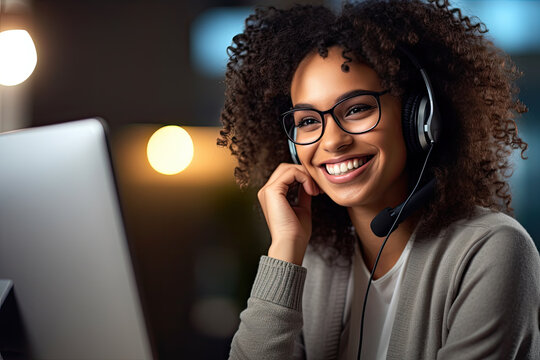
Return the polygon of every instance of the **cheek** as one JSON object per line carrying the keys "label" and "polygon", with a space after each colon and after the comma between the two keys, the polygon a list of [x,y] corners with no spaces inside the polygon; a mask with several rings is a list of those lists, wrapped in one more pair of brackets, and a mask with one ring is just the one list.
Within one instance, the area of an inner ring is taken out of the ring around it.
{"label": "cheek", "polygon": [[401,123],[399,118],[393,118],[392,121],[386,121],[387,126],[381,127],[380,131],[377,135],[377,139],[373,139],[373,143],[377,144],[383,161],[382,165],[386,167],[386,172],[394,175],[402,173],[406,169],[407,153],[405,142],[402,131]]}
{"label": "cheek", "polygon": [[311,145],[301,145],[303,146],[296,145],[296,149],[297,153],[302,165],[307,169],[309,173],[313,176],[313,172],[311,164],[311,161],[316,151],[317,144],[313,144]]}
{"label": "cheek", "polygon": [[401,101],[399,98],[389,96],[382,105],[383,107],[383,112],[380,125],[385,135],[387,146],[393,150],[393,153],[403,152],[403,155],[406,156],[406,152],[405,141],[403,137],[401,106]]}
{"label": "cheek", "polygon": [[406,169],[407,153],[404,139],[401,131],[393,131],[391,136],[389,136],[385,139],[386,143],[385,148],[386,146],[385,155],[390,165],[390,171],[394,174],[400,174]]}
{"label": "cheek", "polygon": [[405,158],[407,152],[404,138],[401,130],[401,126],[398,126],[390,131],[385,138],[386,146],[392,154],[397,155],[401,155]]}

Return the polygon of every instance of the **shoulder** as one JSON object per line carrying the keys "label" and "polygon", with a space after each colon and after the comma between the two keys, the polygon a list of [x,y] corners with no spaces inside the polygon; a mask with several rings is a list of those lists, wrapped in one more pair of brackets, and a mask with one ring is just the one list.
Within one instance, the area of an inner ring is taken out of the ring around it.
{"label": "shoulder", "polygon": [[433,282],[435,298],[440,291],[440,300],[442,315],[442,332],[445,344],[439,352],[440,357],[451,358],[466,356],[474,358],[502,356],[506,358],[523,358],[538,351],[538,313],[540,306],[540,257],[532,239],[523,227],[514,219],[507,215],[479,207],[473,216],[454,223],[434,241],[437,245],[431,245],[431,253],[437,254],[435,259],[431,258],[429,264],[437,274]]}
{"label": "shoulder", "polygon": [[528,237],[530,237],[526,231],[517,220],[506,214],[481,207],[476,207],[475,211],[471,217],[462,219],[449,226],[450,229],[467,229],[465,228],[473,229],[475,228],[481,231],[481,229],[513,229],[524,234]]}
{"label": "shoulder", "polygon": [[502,251],[509,255],[516,252],[526,254],[538,258],[538,251],[531,237],[519,222],[513,218],[503,213],[497,212],[482,207],[478,207],[472,217],[460,220],[452,224],[439,235],[448,251],[455,251],[460,253],[467,252],[473,252],[481,250],[490,251],[497,253]]}
{"label": "shoulder", "polygon": [[531,237],[518,221],[508,215],[479,207],[472,217],[455,222],[440,234],[437,243],[434,247],[438,247],[443,258],[441,262],[453,268],[454,281],[460,282],[466,277],[474,276],[482,277],[491,274],[492,279],[500,284],[505,281],[509,284],[526,281],[540,284],[540,257],[537,249]]}
{"label": "shoulder", "polygon": [[485,279],[490,278],[498,283],[505,282],[510,286],[512,282],[517,281],[521,282],[526,281],[540,284],[540,258],[539,253],[531,237],[518,221],[507,215],[484,208],[478,207],[473,216],[456,221],[435,237],[419,236],[415,240],[411,257],[418,266],[413,268],[415,275],[427,270],[436,273],[439,278],[443,278],[448,281],[447,286],[459,289],[460,285],[465,278]]}

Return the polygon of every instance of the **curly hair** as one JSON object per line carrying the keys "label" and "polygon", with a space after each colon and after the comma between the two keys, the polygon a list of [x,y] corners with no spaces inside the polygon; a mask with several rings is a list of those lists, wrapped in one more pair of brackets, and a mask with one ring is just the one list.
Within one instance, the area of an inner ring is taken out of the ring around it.
{"label": "curly hair", "polygon": [[[512,172],[510,157],[513,150],[520,149],[522,159],[528,146],[518,135],[515,118],[528,110],[517,98],[518,90],[514,83],[521,75],[507,54],[495,47],[485,35],[487,28],[475,18],[464,17],[459,9],[451,8],[448,0],[393,0],[385,1],[370,0],[344,5],[340,16],[322,6],[298,5],[286,10],[271,7],[258,9],[246,19],[243,33],[236,35],[228,51],[230,58],[227,66],[225,100],[221,114],[222,128],[217,144],[228,147],[239,161],[234,174],[240,186],[262,187],[279,163],[290,161],[286,135],[278,120],[279,114],[291,108],[290,87],[294,72],[302,59],[313,51],[326,58],[330,46],[341,46],[344,60],[341,71],[348,71],[347,63],[356,58],[373,68],[381,80],[382,87],[402,98],[424,87],[417,70],[400,48],[405,48],[417,58],[430,76],[442,117],[442,138],[434,147],[429,173],[437,179],[436,193],[422,214],[423,232],[434,235],[458,219],[472,215],[476,205],[511,214],[511,196],[508,180]],[[313,233],[310,243],[317,250],[330,248],[335,259],[338,255],[351,256],[355,237],[346,209],[334,203],[326,195],[313,198]],[[409,173],[415,173],[419,160],[408,155]]]}

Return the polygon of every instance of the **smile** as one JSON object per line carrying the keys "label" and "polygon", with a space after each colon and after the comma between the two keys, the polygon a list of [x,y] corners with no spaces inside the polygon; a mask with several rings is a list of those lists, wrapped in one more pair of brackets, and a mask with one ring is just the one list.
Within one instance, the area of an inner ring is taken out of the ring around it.
{"label": "smile", "polygon": [[327,163],[319,167],[324,175],[331,183],[340,184],[348,183],[359,176],[367,170],[372,162],[374,155],[366,155],[334,163]]}
{"label": "smile", "polygon": [[365,157],[350,159],[342,162],[330,164],[325,164],[325,167],[328,174],[336,176],[343,175],[348,173],[362,166],[372,158],[372,156],[365,156]]}

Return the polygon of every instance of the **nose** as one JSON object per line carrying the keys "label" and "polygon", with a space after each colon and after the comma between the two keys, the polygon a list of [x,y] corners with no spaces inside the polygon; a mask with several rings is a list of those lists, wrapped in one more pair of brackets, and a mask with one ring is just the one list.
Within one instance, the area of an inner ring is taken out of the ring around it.
{"label": "nose", "polygon": [[324,133],[320,141],[320,145],[325,151],[334,153],[346,150],[353,141],[353,136],[340,128],[335,120],[331,114],[325,114],[325,128]]}

